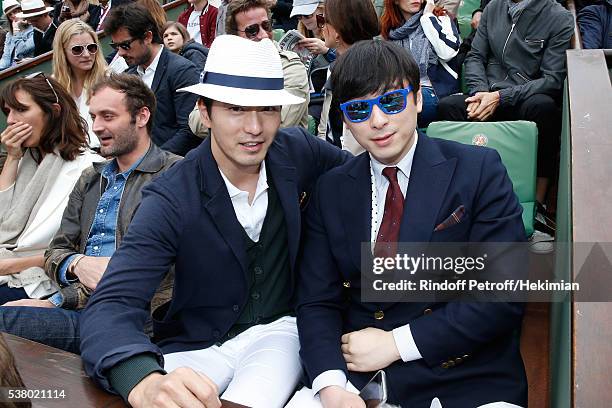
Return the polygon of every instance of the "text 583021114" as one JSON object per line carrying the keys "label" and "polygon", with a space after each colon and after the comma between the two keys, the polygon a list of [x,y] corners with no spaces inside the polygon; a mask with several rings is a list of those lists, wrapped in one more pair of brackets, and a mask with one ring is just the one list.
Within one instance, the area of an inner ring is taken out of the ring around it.
{"label": "text 583021114", "polygon": [[30,389],[21,387],[0,387],[0,402],[15,402],[32,400],[43,399],[66,399],[66,391],[63,389]]}

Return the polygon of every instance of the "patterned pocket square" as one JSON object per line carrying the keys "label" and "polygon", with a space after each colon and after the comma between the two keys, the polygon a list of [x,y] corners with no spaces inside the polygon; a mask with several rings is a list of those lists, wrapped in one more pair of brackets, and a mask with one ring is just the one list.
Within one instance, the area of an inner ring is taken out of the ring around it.
{"label": "patterned pocket square", "polygon": [[456,209],[455,209],[449,217],[448,217],[441,223],[435,227],[434,231],[441,231],[459,223],[460,223],[465,213],[465,206],[461,205]]}

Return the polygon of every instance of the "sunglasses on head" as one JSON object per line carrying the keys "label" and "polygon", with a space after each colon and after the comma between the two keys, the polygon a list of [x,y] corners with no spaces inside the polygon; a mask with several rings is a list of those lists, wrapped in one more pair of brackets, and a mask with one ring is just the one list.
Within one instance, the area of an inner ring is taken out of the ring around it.
{"label": "sunglasses on head", "polygon": [[95,54],[98,50],[98,45],[95,43],[89,43],[91,44],[81,45],[76,45],[72,47],[71,48],[71,52],[73,56],[81,56],[85,51],[86,49],[89,54]]}
{"label": "sunglasses on head", "polygon": [[317,14],[316,17],[317,28],[321,29],[325,26],[326,22],[326,20],[324,14]]}
{"label": "sunglasses on head", "polygon": [[410,85],[406,88],[391,91],[372,99],[362,100],[354,100],[340,104],[340,108],[349,122],[358,123],[368,120],[371,115],[374,105],[376,105],[386,114],[396,114],[401,112],[407,107],[407,96],[412,90]]}
{"label": "sunglasses on head", "polygon": [[59,104],[59,99],[57,94],[54,88],[49,80],[43,72],[38,72],[31,74],[24,77],[26,79],[32,79],[41,75],[45,80],[52,91],[55,97],[57,103]]}
{"label": "sunglasses on head", "polygon": [[137,38],[133,38],[119,43],[115,43],[111,41],[109,45],[115,50],[116,50],[120,48],[126,51],[130,50],[131,46],[131,43],[137,40]]}
{"label": "sunglasses on head", "polygon": [[264,20],[266,21],[263,21],[259,24],[253,24],[248,26],[243,30],[238,30],[236,31],[243,32],[244,32],[247,37],[247,38],[251,39],[256,37],[260,30],[260,28],[269,33],[270,32],[272,31],[272,25],[270,21],[268,20]]}

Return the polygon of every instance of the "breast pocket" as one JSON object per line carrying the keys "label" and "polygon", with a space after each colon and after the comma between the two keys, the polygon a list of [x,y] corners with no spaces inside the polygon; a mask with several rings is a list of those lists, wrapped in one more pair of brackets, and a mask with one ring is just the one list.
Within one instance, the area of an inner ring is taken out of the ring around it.
{"label": "breast pocket", "polygon": [[468,240],[470,228],[470,219],[467,214],[462,218],[461,222],[439,231],[434,231],[431,238],[432,242],[465,242]]}

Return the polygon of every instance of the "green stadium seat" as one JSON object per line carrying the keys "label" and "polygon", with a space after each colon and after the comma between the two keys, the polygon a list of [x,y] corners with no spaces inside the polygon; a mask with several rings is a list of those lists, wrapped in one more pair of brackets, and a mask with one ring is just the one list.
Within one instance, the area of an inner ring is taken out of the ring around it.
{"label": "green stadium seat", "polygon": [[523,221],[527,238],[533,234],[536,205],[536,199],[537,141],[538,132],[535,123],[527,121],[485,122],[457,122],[444,121],[440,122],[432,122],[427,129],[427,136],[456,141],[461,143],[487,146],[497,150],[507,170],[515,191],[523,208]]}
{"label": "green stadium seat", "polygon": [[286,32],[282,29],[274,29],[273,32],[273,37],[275,41],[280,41],[280,40],[283,36],[285,33]]}
{"label": "green stadium seat", "polygon": [[458,17],[457,15],[458,24],[462,39],[463,38],[467,37],[471,31],[471,20],[473,11],[477,9],[480,5],[480,0],[463,0],[458,11]]}
{"label": "green stadium seat", "polygon": [[316,136],[317,134],[317,125],[315,120],[313,116],[309,115],[308,116],[308,132]]}

